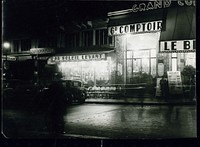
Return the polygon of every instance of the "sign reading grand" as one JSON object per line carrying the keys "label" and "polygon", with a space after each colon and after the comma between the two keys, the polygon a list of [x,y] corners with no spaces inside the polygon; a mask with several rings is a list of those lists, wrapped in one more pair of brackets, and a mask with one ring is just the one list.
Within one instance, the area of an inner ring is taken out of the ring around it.
{"label": "sign reading grand", "polygon": [[31,48],[30,50],[30,54],[36,54],[34,55],[41,54],[47,54],[54,53],[54,49],[48,48]]}
{"label": "sign reading grand", "polygon": [[75,61],[91,60],[101,60],[106,59],[106,55],[104,53],[102,54],[93,54],[83,55],[79,55],[63,56],[54,56],[49,58],[48,60],[48,64],[54,64],[58,62],[62,62]]}
{"label": "sign reading grand", "polygon": [[[151,1],[144,3],[134,4],[132,8],[133,13],[134,12],[138,12],[151,10],[158,9],[167,8],[171,6],[172,0],[153,0],[155,1]],[[178,2],[176,3],[180,6],[194,6],[196,5],[195,0],[177,0],[172,2]]]}
{"label": "sign reading grand", "polygon": [[162,25],[162,21],[155,21],[151,22],[147,22],[141,23],[132,24],[117,26],[113,26],[108,28],[108,34],[109,36],[120,35],[131,33],[143,33],[150,32],[161,31]]}
{"label": "sign reading grand", "polygon": [[160,51],[158,52],[163,53],[178,52],[195,52],[196,50],[196,40],[181,40],[179,41],[160,41]]}

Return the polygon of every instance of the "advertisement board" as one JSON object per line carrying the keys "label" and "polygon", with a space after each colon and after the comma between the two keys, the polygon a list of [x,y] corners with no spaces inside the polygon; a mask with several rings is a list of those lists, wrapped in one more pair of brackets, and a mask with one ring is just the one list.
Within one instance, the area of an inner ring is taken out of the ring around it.
{"label": "advertisement board", "polygon": [[167,71],[168,82],[169,88],[169,93],[173,95],[174,94],[183,94],[183,90],[182,85],[181,75],[180,71]]}

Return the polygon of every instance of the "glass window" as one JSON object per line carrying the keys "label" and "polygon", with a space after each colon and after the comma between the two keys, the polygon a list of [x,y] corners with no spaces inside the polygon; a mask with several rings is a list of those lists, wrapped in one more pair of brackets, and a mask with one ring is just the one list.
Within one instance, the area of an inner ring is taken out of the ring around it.
{"label": "glass window", "polygon": [[136,73],[141,71],[141,59],[134,59],[133,62],[133,72],[137,72]]}
{"label": "glass window", "polygon": [[152,49],[150,50],[151,54],[151,57],[156,57],[156,49]]}
{"label": "glass window", "polygon": [[132,58],[132,51],[127,51],[127,58]]}
{"label": "glass window", "polygon": [[185,60],[185,64],[187,65],[191,65],[196,68],[196,56],[195,58],[196,54],[197,53],[186,53]]}
{"label": "glass window", "polygon": [[151,59],[151,74],[154,78],[156,75],[156,59],[154,58],[155,59]]}
{"label": "glass window", "polygon": [[149,59],[148,58],[144,58],[143,60],[142,58],[142,72],[149,73]]}

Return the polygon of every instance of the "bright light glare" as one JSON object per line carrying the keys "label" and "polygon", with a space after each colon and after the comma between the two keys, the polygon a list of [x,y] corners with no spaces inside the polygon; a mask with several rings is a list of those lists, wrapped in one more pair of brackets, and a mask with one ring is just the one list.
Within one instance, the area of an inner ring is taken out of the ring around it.
{"label": "bright light glare", "polygon": [[7,49],[10,48],[10,43],[6,42],[3,44],[3,47]]}

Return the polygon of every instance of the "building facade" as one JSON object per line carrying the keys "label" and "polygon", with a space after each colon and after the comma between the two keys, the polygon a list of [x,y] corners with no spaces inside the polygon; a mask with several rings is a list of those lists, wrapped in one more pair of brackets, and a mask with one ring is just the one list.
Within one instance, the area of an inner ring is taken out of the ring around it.
{"label": "building facade", "polygon": [[[44,60],[43,68],[50,66],[56,66],[57,72],[61,73],[63,79],[81,80],[90,88],[102,88],[112,87],[114,91],[117,90],[125,96],[139,97],[152,97],[161,96],[160,86],[159,82],[162,76],[168,79],[170,94],[180,94],[185,97],[192,91],[191,87],[194,87],[195,73],[189,72],[196,70],[196,12],[195,1],[184,0],[186,1],[161,1],[139,2],[130,6],[130,9],[116,11],[108,13],[107,18],[78,23],[74,22],[69,31],[62,27],[53,35],[44,35],[43,37],[35,39],[15,40],[11,40],[11,57],[14,52],[20,53],[30,53],[30,49],[37,48],[52,48],[56,51],[52,54],[30,54],[31,59]],[[192,98],[195,95],[193,91]]]}

